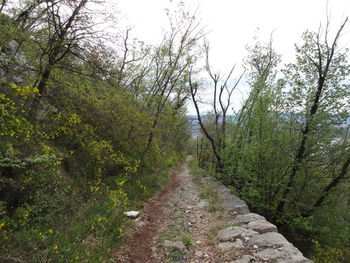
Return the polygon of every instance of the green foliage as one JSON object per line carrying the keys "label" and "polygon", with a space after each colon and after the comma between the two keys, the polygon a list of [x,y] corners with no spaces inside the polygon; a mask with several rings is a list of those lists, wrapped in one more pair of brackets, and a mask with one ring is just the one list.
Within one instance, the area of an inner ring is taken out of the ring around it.
{"label": "green foliage", "polygon": [[[277,79],[276,65],[281,60],[272,48],[271,42],[265,46],[259,43],[248,49],[249,54],[245,62],[251,89],[249,96],[236,116],[226,136],[226,146],[220,153],[224,168],[215,176],[228,185],[233,192],[247,202],[252,210],[262,214],[275,223],[283,234],[309,256],[314,255],[315,262],[345,262],[349,247],[349,195],[345,193],[349,190],[349,130],[348,125],[349,115],[349,64],[347,60],[347,50],[337,50],[337,37],[333,45],[319,33],[307,32],[303,35],[303,43],[296,46],[296,61],[287,65],[282,71],[284,79]],[[197,157],[201,167],[212,171],[216,164],[208,140],[203,140],[200,144],[200,151]],[[214,127],[213,121],[208,118],[209,123]]]}
{"label": "green foliage", "polygon": [[[9,16],[0,13],[0,48],[13,39],[20,43],[19,51],[25,58],[25,70],[21,84],[12,83],[12,68],[0,84],[0,262],[106,262],[115,247],[123,240],[125,224],[124,211],[128,209],[141,209],[144,202],[170,181],[169,169],[184,159],[187,139],[189,131],[185,114],[184,69],[190,50],[184,49],[177,53],[172,45],[165,41],[160,53],[156,47],[127,47],[134,59],[127,63],[117,55],[121,50],[112,51],[98,43],[81,42],[75,38],[81,33],[87,40],[92,33],[84,8],[78,10],[82,15],[75,17],[67,30],[60,28],[61,22],[56,19],[66,19],[74,6],[63,2],[53,3],[52,10],[28,1],[25,12],[19,7],[15,7]],[[156,59],[163,67],[157,71],[153,71],[154,65],[147,65]],[[17,55],[9,54],[7,60],[19,64]],[[167,64],[167,57],[177,63]],[[120,64],[125,62],[124,68],[120,69]],[[176,83],[174,75],[181,80]],[[60,10],[68,12],[61,15]],[[172,85],[166,84],[171,79]]]}
{"label": "green foliage", "polygon": [[[90,118],[89,123],[84,123],[85,112],[80,109],[79,114],[55,110],[51,110],[42,124],[38,124],[30,120],[26,110],[38,90],[22,86],[2,84],[1,105],[1,142],[0,176],[1,210],[0,220],[2,245],[0,249],[4,260],[16,259],[38,262],[48,258],[56,262],[78,262],[84,260],[102,263],[115,245],[122,240],[124,223],[122,212],[128,207],[140,208],[140,202],[150,197],[163,185],[169,181],[168,176],[161,175],[162,171],[143,167],[141,172],[141,160],[133,159],[138,155],[128,156],[127,148],[133,145],[129,139],[130,146],[115,150],[115,146],[122,143],[118,137],[123,134],[121,130],[112,135],[100,134],[94,126],[93,119]],[[183,158],[183,154],[172,149],[172,154],[164,157],[155,157],[167,167],[174,165]],[[14,191],[18,191],[17,195],[9,195]],[[37,150],[34,155],[29,148]],[[118,121],[122,124],[128,119]],[[56,109],[53,105],[48,109]]]}
{"label": "green foliage", "polygon": [[10,41],[13,40],[14,36],[18,36],[16,37],[23,35],[23,34],[20,29],[17,28],[12,18],[6,14],[0,13],[0,47],[2,47]]}
{"label": "green foliage", "polygon": [[[333,247],[321,247],[320,243],[318,241],[314,240],[313,241],[315,253],[315,254],[312,258],[312,260],[316,263],[339,263],[344,262],[345,256],[346,255],[343,251]],[[348,250],[347,255],[349,252]]]}
{"label": "green foliage", "polygon": [[193,243],[193,241],[191,237],[187,236],[183,236],[181,239],[181,240],[186,247],[188,249]]}

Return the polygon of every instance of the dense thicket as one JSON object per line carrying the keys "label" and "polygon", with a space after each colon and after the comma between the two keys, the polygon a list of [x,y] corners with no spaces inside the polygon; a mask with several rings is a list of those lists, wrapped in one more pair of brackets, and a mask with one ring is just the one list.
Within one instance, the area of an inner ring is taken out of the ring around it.
{"label": "dense thicket", "polygon": [[[295,244],[318,262],[349,262],[350,218],[349,174],[350,158],[349,124],[350,80],[350,66],[348,62],[348,50],[339,47],[339,40],[347,23],[347,18],[339,29],[332,34],[328,25],[318,32],[304,32],[301,45],[296,45],[296,61],[277,71],[280,57],[272,47],[272,42],[265,44],[258,43],[248,48],[249,54],[245,61],[246,78],[251,90],[241,109],[228,122],[224,108],[218,110],[216,106],[222,99],[214,94],[213,105],[213,113],[202,117],[201,125],[204,139],[199,146],[198,159],[201,166],[211,170],[238,195],[249,204],[253,211],[259,212],[278,225],[280,231]],[[213,78],[214,93],[225,91],[230,95],[232,91],[225,78]],[[192,80],[192,97],[195,104],[199,105],[196,94],[202,84]],[[215,76],[209,71],[209,77]]]}
{"label": "dense thicket", "polygon": [[148,46],[130,39],[130,30],[126,30],[124,35],[113,36],[100,30],[108,17],[104,10],[99,12],[102,3],[85,0],[76,1],[64,0],[37,0],[12,3],[1,1],[0,18],[0,248],[0,262],[106,262],[106,257],[122,237],[124,228],[123,211],[140,206],[137,201],[149,197],[166,178],[166,168],[174,165],[183,158],[188,132],[187,120],[185,114],[187,68],[195,62],[195,46],[199,30],[192,19],[178,13],[177,23],[172,23],[162,42],[157,46]]}

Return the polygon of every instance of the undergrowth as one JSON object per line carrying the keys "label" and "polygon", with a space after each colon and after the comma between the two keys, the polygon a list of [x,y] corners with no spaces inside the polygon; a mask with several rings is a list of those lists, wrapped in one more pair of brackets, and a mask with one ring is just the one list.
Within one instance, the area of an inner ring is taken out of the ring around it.
{"label": "undergrowth", "polygon": [[22,262],[110,262],[109,255],[123,240],[125,227],[127,223],[123,214],[126,210],[140,210],[144,202],[170,181],[170,169],[183,159],[183,155],[177,151],[167,155],[159,153],[159,148],[151,149],[147,156],[155,165],[140,167],[141,160],[119,151],[111,140],[107,140],[91,125],[84,121],[83,117],[78,114],[61,111],[52,112],[47,115],[44,124],[33,121],[28,114],[30,103],[39,90],[28,86],[21,87],[0,82],[0,99],[0,263]]}

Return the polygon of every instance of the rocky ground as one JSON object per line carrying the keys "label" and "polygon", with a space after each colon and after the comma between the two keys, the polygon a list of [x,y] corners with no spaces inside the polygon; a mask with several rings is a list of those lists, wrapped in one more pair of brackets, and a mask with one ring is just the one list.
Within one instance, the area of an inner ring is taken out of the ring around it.
{"label": "rocky ground", "polygon": [[124,263],[128,262],[143,263],[163,263],[180,262],[203,263],[242,263],[257,262],[306,263],[311,261],[307,259],[281,235],[277,233],[276,227],[265,220],[262,216],[250,212],[245,203],[236,197],[230,194],[229,190],[221,184],[210,178],[199,174],[199,170],[190,173],[187,161],[182,167],[173,173],[172,183],[147,203],[139,218],[135,220],[136,226],[134,234],[130,236],[125,244],[113,257],[115,262]]}

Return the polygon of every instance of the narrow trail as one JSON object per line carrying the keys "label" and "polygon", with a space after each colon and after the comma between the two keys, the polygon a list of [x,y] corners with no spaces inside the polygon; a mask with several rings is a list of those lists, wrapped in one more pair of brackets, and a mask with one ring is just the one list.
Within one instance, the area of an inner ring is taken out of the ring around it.
{"label": "narrow trail", "polygon": [[200,170],[195,170],[193,175],[189,173],[188,160],[172,173],[171,183],[153,198],[147,202],[139,218],[135,219],[136,227],[132,230],[133,234],[127,239],[125,243],[112,257],[112,262],[123,263],[178,263],[183,262],[194,263],[312,263],[312,261],[303,257],[302,253],[277,232],[277,228],[260,215],[249,212],[249,208],[242,200],[231,194],[230,190],[211,177],[201,174]]}
{"label": "narrow trail", "polygon": [[169,195],[179,187],[178,173],[183,169],[182,166],[173,171],[170,184],[163,189],[154,197],[146,203],[141,216],[137,220],[137,227],[133,236],[127,240],[125,244],[121,248],[121,250],[111,257],[119,263],[150,263],[154,262],[151,248],[153,244],[154,237],[158,234],[160,225],[164,224],[165,215],[163,207],[169,198]]}
{"label": "narrow trail", "polygon": [[[220,254],[215,245],[215,227],[219,225],[223,226],[222,215],[218,216],[215,213],[217,208],[213,206],[210,213],[210,205],[208,199],[202,199],[199,187],[194,181],[194,177],[190,174],[187,161],[182,166],[173,172],[171,183],[153,198],[147,202],[140,218],[136,219],[137,227],[135,234],[130,238],[126,242],[114,258],[119,263],[149,263],[182,262],[196,262],[204,263],[219,262]],[[208,189],[202,197],[215,199],[216,197]],[[177,244],[170,243],[177,241]]]}

